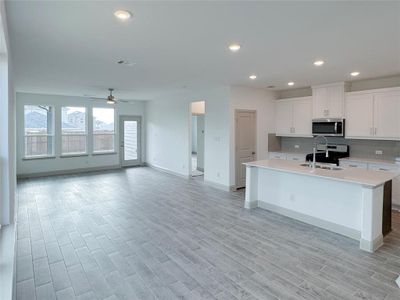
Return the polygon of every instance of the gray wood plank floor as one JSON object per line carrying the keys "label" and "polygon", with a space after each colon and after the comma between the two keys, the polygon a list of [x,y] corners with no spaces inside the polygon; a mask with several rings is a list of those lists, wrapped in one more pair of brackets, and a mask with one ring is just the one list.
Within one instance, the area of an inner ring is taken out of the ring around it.
{"label": "gray wood plank floor", "polygon": [[125,170],[23,180],[18,183],[19,208],[18,213],[17,280],[17,299],[258,299],[400,299],[400,291],[393,282],[400,271],[400,213],[394,213],[394,231],[385,238],[385,245],[374,254],[361,252],[356,241],[332,233],[261,209],[243,210],[244,192],[228,193],[205,186],[200,180],[187,180],[146,168],[131,168]]}

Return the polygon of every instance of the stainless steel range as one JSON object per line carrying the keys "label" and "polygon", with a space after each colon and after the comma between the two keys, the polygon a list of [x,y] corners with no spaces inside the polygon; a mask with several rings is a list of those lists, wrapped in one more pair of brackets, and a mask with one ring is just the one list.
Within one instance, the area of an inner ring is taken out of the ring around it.
{"label": "stainless steel range", "polygon": [[[322,163],[326,163],[339,165],[339,159],[342,158],[349,157],[349,147],[348,145],[336,144],[317,144],[315,149],[319,152],[317,153],[316,154],[316,162]],[[311,153],[306,155],[306,161],[311,162],[313,161],[313,153]],[[325,155],[327,151],[328,155]]]}

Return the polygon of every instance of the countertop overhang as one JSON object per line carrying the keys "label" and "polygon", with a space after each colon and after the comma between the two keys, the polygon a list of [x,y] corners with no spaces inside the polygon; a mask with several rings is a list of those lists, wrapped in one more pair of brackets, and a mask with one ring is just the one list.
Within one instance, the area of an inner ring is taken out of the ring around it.
{"label": "countertop overhang", "polygon": [[374,188],[384,184],[386,182],[400,175],[391,172],[375,170],[367,170],[359,168],[344,168],[341,170],[334,170],[316,169],[314,170],[305,166],[301,166],[299,161],[290,161],[278,159],[272,159],[268,160],[263,160],[245,163],[243,165],[284,172],[316,177],[357,184],[370,188]]}

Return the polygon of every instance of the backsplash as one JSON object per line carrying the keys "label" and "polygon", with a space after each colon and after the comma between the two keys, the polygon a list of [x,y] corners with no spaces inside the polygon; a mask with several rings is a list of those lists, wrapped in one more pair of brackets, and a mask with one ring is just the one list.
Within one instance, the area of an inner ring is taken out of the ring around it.
{"label": "backsplash", "polygon": [[[391,141],[369,140],[345,139],[336,137],[332,137],[327,139],[329,143],[340,144],[345,144],[350,146],[350,156],[357,157],[366,158],[370,158],[386,160],[391,160],[400,155],[400,141]],[[281,140],[281,151],[290,152],[311,153],[313,148],[313,144],[314,142],[312,138],[283,137],[282,137]],[[376,151],[382,151],[382,155],[375,154]]]}

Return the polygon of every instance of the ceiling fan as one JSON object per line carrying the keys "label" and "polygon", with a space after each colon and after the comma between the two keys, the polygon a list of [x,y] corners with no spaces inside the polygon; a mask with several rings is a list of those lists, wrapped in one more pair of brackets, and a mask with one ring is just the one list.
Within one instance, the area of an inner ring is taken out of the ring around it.
{"label": "ceiling fan", "polygon": [[[106,99],[102,98],[96,98],[92,97],[93,100],[106,100],[107,104],[113,105],[111,104],[117,104],[117,101],[114,95],[112,94],[114,90],[113,88],[110,88],[108,89],[110,93],[107,97]],[[123,102],[125,103],[129,101],[119,99],[118,102]]]}
{"label": "ceiling fan", "polygon": [[114,96],[113,97],[112,93],[114,89],[112,88],[107,89],[109,90],[110,94],[107,98],[107,104],[116,104],[116,100]]}

